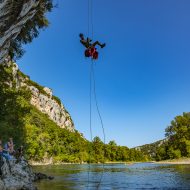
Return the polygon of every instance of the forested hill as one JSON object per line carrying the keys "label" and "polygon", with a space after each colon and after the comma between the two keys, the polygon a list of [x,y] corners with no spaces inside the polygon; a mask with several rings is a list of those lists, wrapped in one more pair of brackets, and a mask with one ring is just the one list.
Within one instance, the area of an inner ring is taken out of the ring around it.
{"label": "forested hill", "polygon": [[142,154],[148,155],[149,158],[153,160],[157,159],[156,158],[157,153],[157,149],[164,144],[167,140],[166,139],[160,140],[153,143],[147,144],[133,148],[136,150],[142,151],[144,153]]}
{"label": "forested hill", "polygon": [[172,120],[170,125],[165,129],[165,134],[166,138],[163,140],[158,141],[154,143],[148,144],[134,148],[138,150],[142,151],[145,155],[150,156],[151,159],[161,161],[159,160],[174,159],[184,157],[190,157],[190,112],[187,113],[183,113],[182,115],[177,116]]}
{"label": "forested hill", "polygon": [[16,64],[12,62],[0,65],[0,131],[1,137],[4,143],[9,137],[13,137],[17,148],[21,145],[23,145],[25,150],[25,156],[30,160],[43,162],[47,163],[68,162],[80,163],[87,162],[119,161],[143,161],[148,159],[139,151],[122,146],[118,146],[114,141],[111,141],[105,146],[99,137],[95,137],[92,142],[87,141],[79,132],[74,129],[71,117],[58,98],[52,95],[52,91],[48,88],[45,88],[31,80],[29,76],[27,76],[19,70]]}

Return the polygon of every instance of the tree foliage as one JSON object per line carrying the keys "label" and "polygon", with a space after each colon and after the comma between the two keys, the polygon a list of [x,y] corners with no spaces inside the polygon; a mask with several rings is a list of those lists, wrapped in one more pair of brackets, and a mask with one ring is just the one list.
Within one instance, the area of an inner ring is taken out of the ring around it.
{"label": "tree foliage", "polygon": [[171,125],[166,128],[165,133],[167,141],[167,142],[162,145],[162,146],[157,148],[157,155],[156,159],[159,160],[167,159],[171,159],[183,157],[190,157],[190,113],[183,113],[183,115],[177,116],[174,119],[171,123]]}

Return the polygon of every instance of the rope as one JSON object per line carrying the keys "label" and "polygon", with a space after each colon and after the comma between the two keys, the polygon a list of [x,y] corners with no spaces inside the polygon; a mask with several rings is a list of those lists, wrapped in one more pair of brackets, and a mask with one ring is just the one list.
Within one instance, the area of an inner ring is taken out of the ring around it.
{"label": "rope", "polygon": [[97,188],[98,190],[101,184],[105,168],[105,141],[106,137],[105,132],[103,121],[100,111],[97,98],[96,87],[95,72],[94,73],[93,58],[91,62],[92,68],[92,72],[93,84],[93,88],[94,96],[96,107],[100,121],[102,129],[103,135],[103,144],[104,142],[103,149],[104,152],[103,157],[103,162],[102,166],[103,170],[102,169],[100,180],[97,185]]}
{"label": "rope", "polygon": [[[90,99],[89,97],[90,103],[89,101],[90,107],[89,105],[90,116],[89,114],[90,118],[89,122],[90,126],[90,135],[91,143],[93,139],[92,130],[92,86],[93,70],[93,64],[91,61],[90,68],[90,89],[89,93]],[[88,181],[87,190],[89,187],[90,176],[91,166],[91,145],[90,143],[89,150],[89,158],[88,173]]]}
{"label": "rope", "polygon": [[91,0],[91,10],[90,14],[91,12],[90,16],[91,20],[90,19],[91,25],[91,35],[92,41],[94,36],[93,32],[94,28],[93,23],[93,0]]}
{"label": "rope", "polygon": [[88,0],[88,22],[87,20],[88,24],[87,22],[88,30],[88,37],[90,34],[90,0]]}
{"label": "rope", "polygon": [[90,39],[93,40],[93,34],[94,36],[93,32],[94,28],[93,23],[93,0],[88,0],[88,37],[92,38]]}

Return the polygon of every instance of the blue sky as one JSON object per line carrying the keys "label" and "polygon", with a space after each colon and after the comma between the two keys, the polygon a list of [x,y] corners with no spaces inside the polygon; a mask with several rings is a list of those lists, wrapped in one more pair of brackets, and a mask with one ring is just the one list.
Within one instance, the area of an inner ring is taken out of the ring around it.
{"label": "blue sky", "polygon": [[[95,66],[97,89],[97,93],[100,109],[104,122],[106,134],[106,142],[113,139],[120,145],[125,145],[131,147],[148,143],[164,138],[164,130],[169,125],[171,120],[177,115],[190,110],[190,77],[189,73],[190,69],[190,0],[118,0],[95,0],[93,6],[94,41],[97,39],[107,44],[106,48],[99,50],[100,57]],[[84,49],[79,42],[78,34],[81,32],[87,35],[88,25],[88,19],[87,0],[58,0],[59,7],[55,9],[48,16],[51,23],[49,28],[41,32],[40,36],[29,45],[25,46],[26,52],[23,58],[18,61],[19,66],[23,72],[31,76],[31,79],[41,84],[52,88],[56,96],[60,97],[66,107],[70,113],[74,121],[76,129],[83,133],[86,138],[90,138],[89,125],[89,60],[84,58],[83,53]],[[102,137],[102,132],[97,113],[93,108],[93,136],[98,136]]]}

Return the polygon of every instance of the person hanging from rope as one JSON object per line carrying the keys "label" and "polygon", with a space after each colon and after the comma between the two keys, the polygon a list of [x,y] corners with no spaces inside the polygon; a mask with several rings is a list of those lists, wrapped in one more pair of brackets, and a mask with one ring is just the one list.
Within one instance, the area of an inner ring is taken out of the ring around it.
{"label": "person hanging from rope", "polygon": [[104,48],[106,44],[104,43],[102,44],[98,41],[97,41],[93,43],[92,44],[92,40],[89,38],[88,37],[85,39],[83,34],[81,34],[83,33],[79,34],[81,44],[86,48],[85,53],[85,57],[92,57],[94,59],[98,59],[98,54],[96,46],[98,45],[99,46],[102,48]]}

